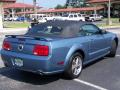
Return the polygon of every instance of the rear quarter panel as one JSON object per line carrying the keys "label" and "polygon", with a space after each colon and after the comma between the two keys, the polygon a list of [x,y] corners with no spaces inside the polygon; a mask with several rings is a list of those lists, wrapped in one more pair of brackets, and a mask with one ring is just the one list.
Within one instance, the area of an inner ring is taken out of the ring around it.
{"label": "rear quarter panel", "polygon": [[[104,37],[109,39],[107,39],[108,45],[109,46],[111,47],[112,45],[112,41],[116,39],[115,38],[119,39],[118,38],[117,34],[109,32],[108,32],[106,36]],[[118,39],[118,41],[119,41],[119,40]]]}
{"label": "rear quarter panel", "polygon": [[[77,38],[72,38],[64,39],[52,42],[51,41],[52,55],[51,61],[52,59],[52,65],[57,65],[55,67],[59,68],[59,69],[63,69],[64,68],[65,69],[68,65],[68,64],[70,61],[70,57],[71,57],[74,52],[75,54],[75,51],[80,50],[81,50],[85,53],[85,57],[84,60],[88,58],[89,44],[90,40],[85,37],[75,37]],[[61,67],[62,66],[59,67],[57,64],[58,62],[62,62],[60,61],[64,61],[64,65]]]}

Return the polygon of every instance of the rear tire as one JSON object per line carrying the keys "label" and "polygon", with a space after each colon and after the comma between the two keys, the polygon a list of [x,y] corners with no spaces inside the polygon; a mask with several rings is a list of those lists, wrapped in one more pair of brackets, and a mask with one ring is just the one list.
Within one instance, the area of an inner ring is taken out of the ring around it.
{"label": "rear tire", "polygon": [[81,54],[80,53],[76,53],[72,55],[70,59],[71,63],[70,61],[68,68],[65,72],[66,77],[69,79],[73,79],[79,77],[80,73],[81,74],[83,66],[83,58]]}
{"label": "rear tire", "polygon": [[115,40],[113,40],[112,43],[111,50],[108,56],[111,57],[115,57],[116,56],[117,44]]}
{"label": "rear tire", "polygon": [[80,22],[84,20],[79,20]]}
{"label": "rear tire", "polygon": [[91,22],[94,22],[96,20],[92,19]]}

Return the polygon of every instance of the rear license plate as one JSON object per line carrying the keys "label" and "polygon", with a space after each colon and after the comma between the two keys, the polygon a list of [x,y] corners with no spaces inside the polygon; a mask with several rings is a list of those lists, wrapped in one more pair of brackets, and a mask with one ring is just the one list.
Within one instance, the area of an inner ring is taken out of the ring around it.
{"label": "rear license plate", "polygon": [[23,65],[23,60],[16,58],[15,57],[14,64],[17,66],[22,67]]}

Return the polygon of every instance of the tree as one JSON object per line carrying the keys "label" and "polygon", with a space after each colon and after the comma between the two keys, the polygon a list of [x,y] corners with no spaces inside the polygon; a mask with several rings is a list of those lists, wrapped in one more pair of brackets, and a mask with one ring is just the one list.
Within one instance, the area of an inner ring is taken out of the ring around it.
{"label": "tree", "polygon": [[55,8],[56,9],[62,9],[66,8],[66,5],[62,5],[58,4]]}
{"label": "tree", "polygon": [[67,0],[66,2],[66,6],[69,7],[76,8],[85,7],[86,5],[86,1],[88,0]]}

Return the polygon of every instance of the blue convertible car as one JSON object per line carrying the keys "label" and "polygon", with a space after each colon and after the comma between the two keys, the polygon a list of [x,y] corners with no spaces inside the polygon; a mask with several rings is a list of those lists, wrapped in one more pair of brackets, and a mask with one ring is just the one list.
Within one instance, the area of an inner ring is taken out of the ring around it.
{"label": "blue convertible car", "polygon": [[118,44],[118,39],[116,35],[116,34],[111,33],[104,30],[99,29],[98,27],[93,24],[89,22],[85,22],[79,21],[80,22],[70,21],[48,21],[48,22],[36,25],[29,30],[25,35],[12,35],[6,36],[6,37],[3,43],[3,47],[1,51],[1,56],[5,66],[12,67],[16,69],[37,73],[44,75],[63,72],[71,79],[76,78],[79,76],[82,70],[83,66],[98,59],[99,58],[106,56],[115,57],[116,52]]}

